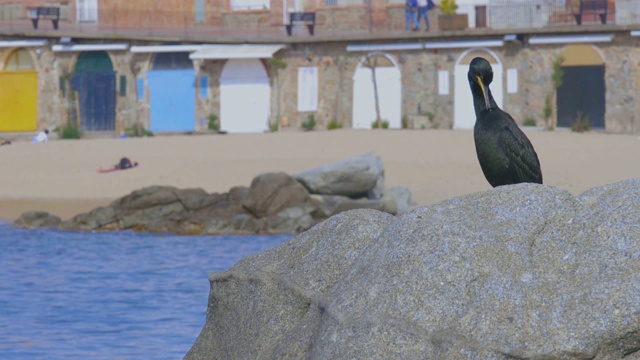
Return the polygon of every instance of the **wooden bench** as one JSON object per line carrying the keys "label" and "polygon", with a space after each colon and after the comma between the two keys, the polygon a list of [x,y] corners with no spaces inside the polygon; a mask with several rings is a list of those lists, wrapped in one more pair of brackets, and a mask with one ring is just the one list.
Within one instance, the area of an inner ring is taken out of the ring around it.
{"label": "wooden bench", "polygon": [[32,20],[33,25],[34,29],[38,29],[38,22],[40,18],[47,19],[51,19],[53,24],[54,29],[58,30],[58,26],[60,15],[60,7],[29,7],[27,10],[28,18]]}
{"label": "wooden bench", "polygon": [[292,27],[296,25],[307,25],[309,33],[312,37],[314,34],[315,16],[315,12],[293,12],[289,14],[290,16],[290,23],[285,25],[288,36],[291,36]]}
{"label": "wooden bench", "polygon": [[607,17],[608,13],[608,0],[580,0],[579,10],[580,11],[574,14],[576,21],[577,25],[582,25],[583,15],[596,15],[599,17],[602,24],[606,24]]}

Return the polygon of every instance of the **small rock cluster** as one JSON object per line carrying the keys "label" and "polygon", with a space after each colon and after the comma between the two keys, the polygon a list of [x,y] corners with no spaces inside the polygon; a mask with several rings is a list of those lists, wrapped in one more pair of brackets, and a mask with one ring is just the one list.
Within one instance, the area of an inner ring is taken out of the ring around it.
{"label": "small rock cluster", "polygon": [[166,232],[189,235],[206,234],[300,233],[329,217],[347,210],[369,208],[392,214],[397,214],[406,211],[412,204],[409,190],[402,187],[384,189],[384,171],[381,159],[373,153],[360,156],[291,176],[283,172],[262,174],[254,178],[250,187],[234,187],[226,193],[208,193],[202,189],[179,189],[167,186],[152,186],[134,191],[130,194],[116,200],[108,206],[97,208],[66,221],[45,212],[26,212],[13,224],[23,228],[46,227],[57,227],[69,230],[117,230],[130,229],[149,232]]}

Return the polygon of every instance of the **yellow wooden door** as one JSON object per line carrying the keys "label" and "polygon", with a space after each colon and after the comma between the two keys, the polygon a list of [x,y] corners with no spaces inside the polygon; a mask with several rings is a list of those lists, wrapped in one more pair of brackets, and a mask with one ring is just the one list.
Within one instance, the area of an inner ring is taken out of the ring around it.
{"label": "yellow wooden door", "polygon": [[34,131],[37,130],[37,72],[33,70],[18,70],[16,71],[10,71],[0,72],[0,131],[7,132]]}

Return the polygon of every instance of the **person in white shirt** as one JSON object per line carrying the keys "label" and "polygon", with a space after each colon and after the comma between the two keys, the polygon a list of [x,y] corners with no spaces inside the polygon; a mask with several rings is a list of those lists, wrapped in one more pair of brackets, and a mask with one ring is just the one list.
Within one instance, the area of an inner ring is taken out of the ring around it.
{"label": "person in white shirt", "polygon": [[47,142],[48,140],[48,138],[49,130],[45,129],[46,130],[42,131],[39,133],[33,138],[33,142],[36,143]]}
{"label": "person in white shirt", "polygon": [[[417,0],[417,20],[418,24],[420,24],[420,20],[422,16],[423,17],[425,22],[425,31],[429,31],[430,23],[429,25],[428,10],[429,10],[431,5],[428,0]],[[419,25],[418,26],[419,29]]]}

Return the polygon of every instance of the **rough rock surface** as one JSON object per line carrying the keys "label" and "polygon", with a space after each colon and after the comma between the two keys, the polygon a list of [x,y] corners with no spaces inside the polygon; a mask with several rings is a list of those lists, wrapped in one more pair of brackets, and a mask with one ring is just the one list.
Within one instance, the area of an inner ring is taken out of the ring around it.
{"label": "rough rock surface", "polygon": [[[332,190],[339,193],[364,194],[370,197],[351,197],[340,195],[324,195],[310,192],[298,181],[286,173],[267,173],[256,176],[249,187],[233,187],[226,194],[208,193],[201,188],[179,189],[168,186],[152,186],[137,190],[116,200],[108,206],[96,208],[87,213],[80,214],[69,220],[62,222],[55,217],[44,219],[49,214],[38,212],[26,212],[14,225],[21,227],[57,226],[69,230],[113,230],[132,229],[137,231],[168,232],[188,235],[209,234],[299,233],[335,214],[352,209],[370,208],[393,214],[406,211],[412,204],[409,189],[400,187],[383,189],[384,172],[380,158],[370,153],[359,157],[345,160],[342,165],[329,165],[327,178],[333,178],[338,168],[344,180],[353,175],[359,185],[367,175],[370,179],[366,186],[356,188],[348,181],[329,184]],[[312,178],[324,178],[319,170],[313,172]]]}
{"label": "rough rock surface", "polygon": [[309,193],[305,188],[286,173],[281,172],[279,173],[268,173],[257,176],[253,179],[248,192],[242,201],[242,205],[257,218],[261,218],[288,208],[301,205],[308,201]]}
{"label": "rough rock surface", "polygon": [[373,210],[353,210],[336,215],[275,249],[242,259],[227,272],[209,274],[211,285],[206,325],[185,360],[245,358],[258,359],[583,359],[638,359],[640,355],[640,178],[591,189],[578,197],[558,188],[534,184],[505,186],[423,207],[397,217]]}
{"label": "rough rock surface", "polygon": [[376,199],[382,196],[384,185],[384,170],[382,162],[380,158],[372,152],[366,154],[323,166],[298,174],[292,176],[300,182],[308,189],[310,193],[326,195],[339,195],[351,197],[363,196],[372,199]]}
{"label": "rough rock surface", "polygon": [[22,214],[14,223],[15,226],[23,228],[53,227],[58,226],[61,222],[60,218],[47,212],[41,211],[29,211]]}

